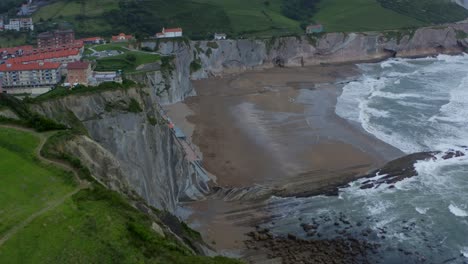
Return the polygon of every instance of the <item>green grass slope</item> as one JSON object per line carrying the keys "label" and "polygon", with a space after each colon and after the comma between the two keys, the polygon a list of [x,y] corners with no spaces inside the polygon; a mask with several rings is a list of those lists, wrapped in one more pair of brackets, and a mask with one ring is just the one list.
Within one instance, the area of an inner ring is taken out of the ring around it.
{"label": "green grass slope", "polygon": [[299,22],[285,17],[281,12],[282,0],[271,0],[267,1],[263,0],[194,0],[195,2],[212,5],[220,8],[224,10],[229,18],[232,31],[237,34],[244,34],[255,33],[258,35],[273,35],[281,33],[289,33],[302,32]]}
{"label": "green grass slope", "polygon": [[423,26],[425,23],[416,19],[382,7],[376,0],[321,0],[318,11],[313,18],[324,25],[326,31],[331,32],[371,31],[376,31],[401,28]]}
{"label": "green grass slope", "polygon": [[160,61],[160,56],[156,54],[151,54],[142,52],[134,51],[130,51],[123,54],[115,56],[103,58],[97,60],[97,64],[95,70],[98,71],[114,71],[121,70],[127,73],[131,73],[136,71],[137,67],[141,65],[150,63]]}
{"label": "green grass slope", "polygon": [[175,241],[161,237],[150,229],[151,222],[146,216],[125,204],[125,202],[117,195],[99,187],[92,190],[84,190],[78,193],[57,208],[39,217],[0,248],[0,263],[127,263],[184,264],[188,263],[199,264],[219,264],[240,263],[236,261],[223,258],[211,258],[195,256]]}
{"label": "green grass slope", "polygon": [[450,0],[421,0],[417,1],[413,0],[377,0],[383,7],[401,14],[406,15],[427,23],[440,23],[455,22],[463,20],[468,17],[468,11]]}
{"label": "green grass slope", "polygon": [[225,32],[231,35],[246,35],[254,33],[270,35],[275,34],[282,34],[286,32],[301,32],[298,22],[283,16],[280,9],[283,0],[190,0],[150,0],[144,1],[126,0],[122,1],[116,0],[104,0],[100,1],[88,0],[73,1],[57,0],[51,4],[44,7],[34,14],[34,20],[39,23],[39,28],[46,29],[61,22],[66,22],[72,24],[79,35],[109,35],[121,32],[134,32],[144,35],[152,35],[160,31],[162,27],[183,27],[186,34],[194,38],[206,38],[216,32]]}
{"label": "green grass slope", "polygon": [[[96,183],[92,183],[90,188],[79,190],[71,175],[55,168],[42,165],[35,155],[39,140],[35,135],[13,129],[0,127],[0,241],[5,243],[0,245],[0,263],[48,263],[107,263],[214,264],[234,264],[238,261],[220,257],[210,258],[195,255],[173,237],[169,236],[165,238],[150,229],[154,220],[129,205],[120,194],[108,190]],[[54,146],[67,139],[70,132],[61,132],[49,138],[44,155],[52,155]],[[75,166],[80,167],[79,174],[86,178],[86,171],[73,157],[69,157]],[[25,219],[37,213],[37,218]],[[59,155],[55,157],[65,158],[65,156]],[[10,238],[3,242],[4,237]],[[58,206],[46,206],[53,204]]]}
{"label": "green grass slope", "polygon": [[49,202],[57,199],[74,190],[73,177],[71,174],[55,168],[41,164],[34,155],[35,149],[39,142],[39,139],[29,133],[19,131],[5,128],[0,128],[0,205],[0,237],[8,230],[17,223],[22,221],[35,212],[46,207]]}

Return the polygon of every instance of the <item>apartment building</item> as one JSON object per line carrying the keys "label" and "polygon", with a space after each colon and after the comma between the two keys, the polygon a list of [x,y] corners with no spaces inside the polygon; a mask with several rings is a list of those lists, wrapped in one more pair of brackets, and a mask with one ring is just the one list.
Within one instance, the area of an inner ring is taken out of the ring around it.
{"label": "apartment building", "polygon": [[10,64],[8,63],[0,65],[0,73],[3,91],[8,93],[20,88],[31,88],[52,87],[58,84],[61,80],[61,63],[41,63],[19,64]]}
{"label": "apartment building", "polygon": [[74,31],[70,29],[71,30],[56,30],[52,32],[45,32],[38,34],[37,39],[37,44],[38,48],[57,47],[65,46],[74,44],[75,42],[75,35]]}

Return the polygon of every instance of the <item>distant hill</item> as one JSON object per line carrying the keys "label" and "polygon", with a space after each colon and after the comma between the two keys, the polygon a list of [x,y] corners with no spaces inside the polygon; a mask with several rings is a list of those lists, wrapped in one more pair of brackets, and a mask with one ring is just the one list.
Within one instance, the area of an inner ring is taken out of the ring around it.
{"label": "distant hill", "polygon": [[143,1],[135,0],[76,0],[72,1],[58,0],[40,9],[34,16],[35,22],[43,22],[41,27],[46,28],[57,22],[68,22],[72,24],[79,35],[91,35],[95,34],[108,35],[120,32],[135,32],[146,35],[152,35],[160,31],[162,27],[183,27],[185,34],[195,38],[205,38],[215,32],[223,32],[233,35],[263,34],[267,35],[291,32],[301,32],[300,22],[289,18],[281,14],[281,5],[283,0],[147,0]]}
{"label": "distant hill", "polygon": [[302,33],[304,25],[315,21],[324,24],[327,31],[370,31],[414,27],[462,20],[468,17],[468,11],[448,0],[284,0],[99,0],[55,0],[49,5],[41,8],[34,16],[40,30],[47,30],[63,23],[72,25],[79,36],[100,35],[107,36],[121,32],[133,32],[141,36],[153,35],[163,27],[183,27],[185,34],[193,38],[208,38],[215,32],[224,32],[234,37],[267,36]]}

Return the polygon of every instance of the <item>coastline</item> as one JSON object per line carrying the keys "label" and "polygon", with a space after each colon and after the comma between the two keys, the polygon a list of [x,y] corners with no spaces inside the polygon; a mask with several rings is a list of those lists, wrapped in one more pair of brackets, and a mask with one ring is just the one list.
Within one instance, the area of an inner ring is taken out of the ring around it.
{"label": "coastline", "polygon": [[[393,159],[403,155],[400,151],[380,141],[363,130],[336,115],[334,110],[341,87],[332,84],[360,75],[357,67],[352,64],[316,66],[300,68],[276,68],[265,70],[257,70],[222,78],[216,78],[194,81],[198,96],[189,98],[183,102],[165,107],[169,115],[188,136],[199,149],[203,157],[204,167],[217,178],[217,185],[228,189],[241,190],[254,186],[264,186],[273,190],[276,196],[310,196],[326,193],[333,194],[336,187],[350,182]],[[191,225],[202,233],[205,240],[220,252],[242,255],[246,249],[242,241],[248,240],[247,232],[252,231],[257,222],[269,217],[261,214],[257,208],[261,208],[266,201],[262,198],[252,201],[247,201],[241,197],[227,201],[218,195],[203,201],[191,203],[184,206],[193,212],[188,221]],[[254,187],[250,192],[259,191]]]}

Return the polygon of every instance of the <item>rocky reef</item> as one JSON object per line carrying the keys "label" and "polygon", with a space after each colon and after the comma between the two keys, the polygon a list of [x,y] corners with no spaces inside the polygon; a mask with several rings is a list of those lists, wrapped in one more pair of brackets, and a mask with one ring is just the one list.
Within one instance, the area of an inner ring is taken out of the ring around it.
{"label": "rocky reef", "polygon": [[418,161],[443,159],[444,160],[456,158],[465,156],[468,149],[464,146],[465,150],[450,150],[443,152],[426,152],[414,153],[389,162],[383,167],[373,171],[362,177],[370,179],[362,182],[361,190],[362,189],[378,188],[380,185],[385,184],[390,188],[395,188],[394,184],[405,179],[419,175],[414,165]]}

